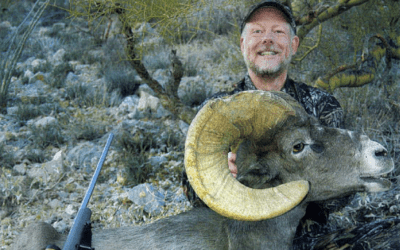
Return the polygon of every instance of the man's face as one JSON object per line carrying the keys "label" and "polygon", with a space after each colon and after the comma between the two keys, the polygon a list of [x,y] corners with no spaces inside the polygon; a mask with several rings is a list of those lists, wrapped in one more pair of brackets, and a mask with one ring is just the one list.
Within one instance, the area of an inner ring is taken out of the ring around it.
{"label": "man's face", "polygon": [[261,8],[254,13],[246,24],[240,41],[241,45],[241,50],[248,69],[253,71],[257,76],[269,76],[278,75],[287,71],[292,56],[297,50],[299,43],[299,38],[296,36],[291,36],[290,26],[285,19],[284,14],[275,8],[268,7],[270,8]]}

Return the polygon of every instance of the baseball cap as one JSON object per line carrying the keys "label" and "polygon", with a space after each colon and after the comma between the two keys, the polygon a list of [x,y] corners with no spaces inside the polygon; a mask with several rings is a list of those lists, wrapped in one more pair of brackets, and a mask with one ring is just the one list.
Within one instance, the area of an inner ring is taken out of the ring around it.
{"label": "baseball cap", "polygon": [[263,7],[273,7],[279,10],[285,15],[288,22],[294,31],[295,35],[296,33],[296,24],[291,9],[287,6],[286,6],[279,2],[274,0],[267,0],[262,2],[251,7],[247,15],[243,18],[240,29],[240,33],[242,33],[245,26],[248,21],[254,12],[259,9]]}

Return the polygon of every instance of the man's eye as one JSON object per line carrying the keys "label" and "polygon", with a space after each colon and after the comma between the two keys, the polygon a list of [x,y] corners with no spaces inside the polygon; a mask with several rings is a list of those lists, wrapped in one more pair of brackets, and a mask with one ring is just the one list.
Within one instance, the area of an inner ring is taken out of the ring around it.
{"label": "man's eye", "polygon": [[254,30],[253,34],[254,33],[262,33],[262,31],[260,30]]}

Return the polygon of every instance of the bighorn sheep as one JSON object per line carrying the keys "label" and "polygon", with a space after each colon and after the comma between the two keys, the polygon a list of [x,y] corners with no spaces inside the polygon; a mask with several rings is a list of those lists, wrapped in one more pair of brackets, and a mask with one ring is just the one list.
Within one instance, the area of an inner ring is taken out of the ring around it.
{"label": "bighorn sheep", "polygon": [[[324,127],[319,124],[316,118],[309,116],[297,102],[286,94],[279,92],[247,91],[228,97],[211,101],[200,111],[192,123],[187,136],[185,152],[185,164],[190,182],[198,195],[210,208],[195,208],[188,212],[138,227],[108,229],[93,232],[93,244],[96,250],[111,249],[290,249],[296,229],[305,211],[308,202],[344,196],[359,191],[379,192],[389,189],[391,182],[381,177],[394,169],[394,163],[383,146],[370,140],[367,136],[346,130]],[[18,238],[18,242],[13,249],[40,249],[50,242],[61,246],[66,237],[61,237],[49,224],[37,223],[29,227]],[[237,180],[231,176],[227,166],[227,154],[230,148],[237,153],[238,176]]]}

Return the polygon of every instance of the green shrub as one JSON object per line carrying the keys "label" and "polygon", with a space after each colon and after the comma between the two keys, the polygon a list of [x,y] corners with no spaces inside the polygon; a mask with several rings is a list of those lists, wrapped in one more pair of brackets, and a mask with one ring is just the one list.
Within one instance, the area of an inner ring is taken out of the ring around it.
{"label": "green shrub", "polygon": [[68,128],[70,131],[74,136],[76,140],[83,140],[92,141],[96,139],[101,138],[106,132],[105,128],[107,127],[103,124],[96,123],[92,121],[88,120],[86,121],[77,122],[70,124],[68,124]]}
{"label": "green shrub", "polygon": [[28,149],[24,157],[28,160],[33,163],[44,163],[46,159],[45,155],[43,150],[37,149]]}
{"label": "green shrub", "polygon": [[61,130],[60,126],[56,125],[48,125],[44,126],[40,126],[38,127],[34,126],[30,126],[29,128],[31,132],[31,137],[30,135],[29,139],[32,143],[33,146],[38,148],[43,149],[47,148],[48,146],[61,147],[65,141],[64,137]]}
{"label": "green shrub", "polygon": [[139,83],[135,81],[135,75],[132,70],[130,71],[125,70],[117,67],[110,67],[105,70],[105,78],[107,82],[107,92],[111,93],[112,92],[116,90],[120,95],[122,97],[124,97],[135,94],[136,91],[140,85]]}
{"label": "green shrub", "polygon": [[35,118],[41,115],[42,115],[42,113],[38,106],[33,104],[27,103],[29,104],[20,103],[19,105],[18,103],[16,114],[15,112],[16,119],[20,125],[24,125],[27,121]]}
{"label": "green shrub", "polygon": [[14,156],[11,151],[7,150],[6,147],[4,143],[0,143],[0,168],[4,167],[7,168],[11,168],[15,165]]}
{"label": "green shrub", "polygon": [[83,83],[79,82],[66,88],[66,94],[65,98],[73,102],[80,107],[90,106],[91,107],[108,107],[117,106],[122,103],[121,95],[115,90],[111,92],[107,91],[108,87],[103,85],[99,88],[95,88],[91,86],[84,85]]}
{"label": "green shrub", "polygon": [[127,185],[135,186],[136,185],[143,183],[145,183],[151,175],[153,171],[152,167],[148,164],[146,164],[147,156],[142,154],[137,155],[131,154],[126,154],[121,160],[127,172]]}
{"label": "green shrub", "polygon": [[149,177],[153,170],[150,164],[146,164],[148,157],[148,152],[151,148],[156,147],[156,143],[153,139],[153,134],[140,129],[136,129],[133,133],[129,133],[128,131],[124,130],[119,131],[116,135],[116,146],[121,150],[122,154],[121,162],[125,167],[126,172],[127,176],[127,180],[129,185],[136,185],[145,182]]}
{"label": "green shrub", "polygon": [[73,72],[73,70],[69,62],[64,62],[60,64],[55,66],[52,70],[51,73],[51,79],[50,86],[52,86],[54,88],[60,88],[64,86],[65,84],[66,75],[70,72]]}

